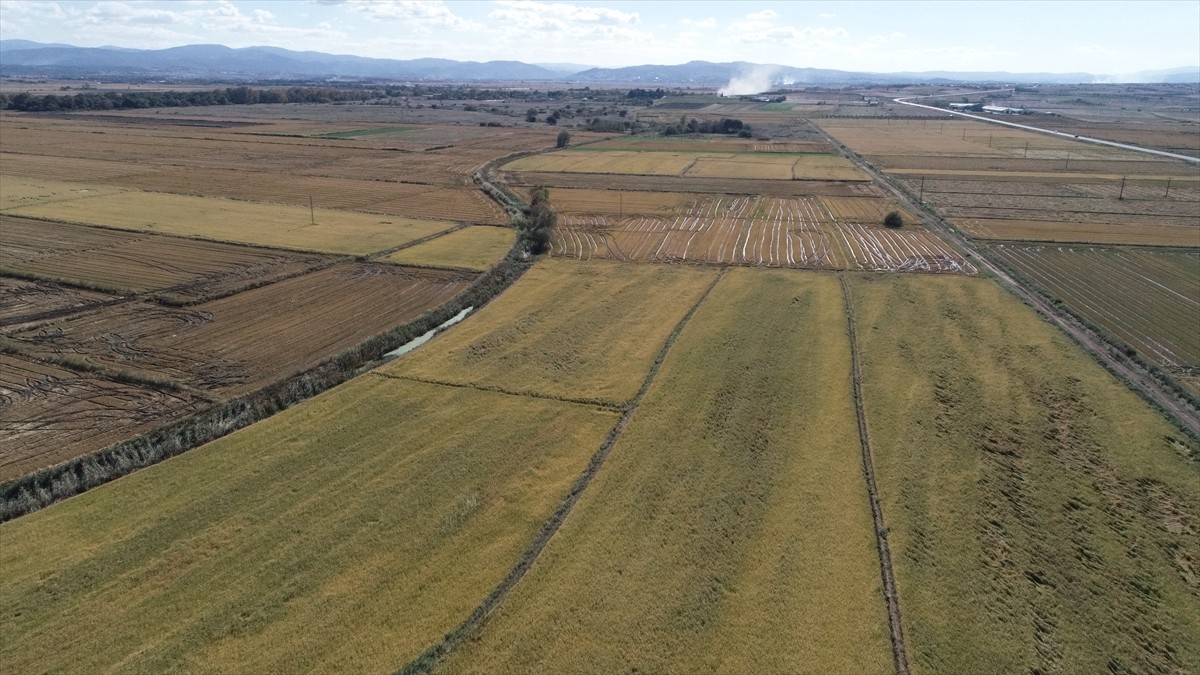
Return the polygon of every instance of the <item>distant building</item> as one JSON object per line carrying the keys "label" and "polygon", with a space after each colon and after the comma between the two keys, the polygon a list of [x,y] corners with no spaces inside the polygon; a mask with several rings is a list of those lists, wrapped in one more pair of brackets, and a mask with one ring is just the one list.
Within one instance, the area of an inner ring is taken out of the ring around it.
{"label": "distant building", "polygon": [[968,103],[949,103],[948,106],[949,108],[959,110],[970,109],[978,106],[978,104]]}
{"label": "distant building", "polygon": [[982,107],[982,111],[997,114],[1024,114],[1027,112],[1025,109],[991,105],[986,105]]}

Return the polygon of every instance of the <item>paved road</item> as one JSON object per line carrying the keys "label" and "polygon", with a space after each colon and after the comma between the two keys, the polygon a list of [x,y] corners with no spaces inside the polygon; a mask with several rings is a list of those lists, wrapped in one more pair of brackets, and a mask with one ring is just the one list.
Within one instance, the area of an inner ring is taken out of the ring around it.
{"label": "paved road", "polygon": [[1200,158],[1114,142],[1090,137],[1082,136],[1005,121],[993,117],[964,113],[912,102],[916,98],[930,98],[930,95],[920,97],[908,97],[892,99],[899,104],[932,110],[947,114],[965,117],[986,122],[1004,125],[1030,131],[1086,142],[1108,146],[1181,160],[1193,163],[1200,164]]}

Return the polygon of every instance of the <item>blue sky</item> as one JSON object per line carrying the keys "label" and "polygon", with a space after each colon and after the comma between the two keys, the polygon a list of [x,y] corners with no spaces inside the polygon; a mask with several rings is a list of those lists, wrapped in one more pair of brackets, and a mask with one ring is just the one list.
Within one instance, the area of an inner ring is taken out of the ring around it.
{"label": "blue sky", "polygon": [[612,67],[649,63],[674,64],[694,60],[753,62],[874,72],[947,70],[972,71],[1127,73],[1200,64],[1200,0],[1153,2],[761,2],[547,2],[524,0],[473,2],[393,0],[146,1],[0,0],[0,37],[95,46],[158,48],[197,43],[217,43],[235,47],[259,45],[387,58],[441,57],[463,60],[518,60],[537,63],[566,62]]}

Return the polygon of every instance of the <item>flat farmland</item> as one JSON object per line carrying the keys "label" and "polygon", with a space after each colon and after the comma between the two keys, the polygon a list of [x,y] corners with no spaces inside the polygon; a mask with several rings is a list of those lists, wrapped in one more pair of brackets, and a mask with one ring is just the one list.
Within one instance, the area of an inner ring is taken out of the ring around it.
{"label": "flat farmland", "polygon": [[6,210],[8,214],[76,223],[155,232],[242,243],[342,254],[368,254],[452,228],[454,223],[319,208],[313,216],[305,207],[213,198],[130,191],[54,202]]}
{"label": "flat farmland", "polygon": [[715,152],[613,151],[598,152],[589,147],[521,158],[502,166],[502,170],[511,171],[680,176],[704,178],[727,178],[757,180],[866,180],[866,176],[857,170],[848,160],[836,155],[810,154],[794,154],[774,152],[727,153]]}
{"label": "flat farmland", "polygon": [[[552,254],[565,258],[586,259],[600,258],[644,262],[681,262],[846,269],[945,271],[975,273],[973,264],[935,235],[916,225],[900,230],[885,229],[876,221],[867,223],[836,217],[821,199],[812,196],[787,199],[727,195],[722,198],[699,199],[673,217],[639,216],[617,219],[606,216],[562,216],[552,239]],[[844,213],[871,213],[875,208],[886,209],[888,202],[882,201],[879,207],[833,202]]]}
{"label": "flat farmland", "polygon": [[33,317],[50,315],[75,311],[115,300],[115,296],[109,294],[66,287],[50,283],[0,276],[0,307],[4,308],[0,315],[0,326],[12,325],[26,321]]}
{"label": "flat farmland", "polygon": [[765,141],[749,139],[668,137],[644,136],[623,136],[587,145],[588,150],[617,150],[685,152],[774,152],[797,153],[831,153],[832,149],[825,141],[797,141],[793,140],[779,141]]}
{"label": "flat farmland", "polygon": [[1152,218],[1140,219],[1127,219],[1119,223],[1073,222],[1045,220],[1017,220],[994,218],[955,218],[952,222],[971,236],[983,239],[1018,240],[1033,242],[1154,245],[1184,247],[1200,247],[1200,227],[1163,224]]}
{"label": "flat farmland", "polygon": [[990,280],[922,275],[854,275],[851,279],[863,366],[863,396],[913,672],[1188,672],[1200,669],[1200,645],[1195,638],[1200,619],[1196,572],[1200,559],[1200,487],[1195,446],[1067,338]]}
{"label": "flat farmland", "polygon": [[975,237],[987,238],[1187,246],[1200,246],[1200,183],[1195,180],[1133,179],[1125,180],[1118,176],[1101,178],[1073,175],[1032,177],[1021,176],[1001,181],[997,175],[939,176],[904,175],[902,181],[910,190],[922,192],[926,200],[954,223]]}
{"label": "flat farmland", "polygon": [[879,122],[824,120],[821,127],[889,173],[954,224],[975,237],[1062,242],[1200,246],[1200,184],[1193,166],[1166,158],[1149,158],[1145,154],[972,121],[907,121]]}
{"label": "flat farmland", "polygon": [[855,197],[884,197],[883,192],[870,181],[806,181],[801,184],[793,181],[734,178],[707,178],[691,176],[646,176],[611,174],[583,174],[540,172],[509,172],[502,175],[503,183],[519,188],[543,185],[550,187],[578,189],[603,189],[628,192],[636,191],[688,193],[760,195],[784,197],[794,197],[799,191],[806,195],[821,195]]}
{"label": "flat farmland", "polygon": [[386,374],[557,398],[596,401],[612,407],[621,406],[635,394],[668,334],[712,281],[717,271],[682,267],[631,265],[602,261],[581,264],[551,259],[540,262],[511,288],[467,321],[438,338],[437,348],[421,358],[402,359],[382,369]]}
{"label": "flat farmland", "polygon": [[32,354],[67,355],[113,369],[132,368],[164,376],[193,387],[231,395],[247,392],[311,366],[383,331],[410,320],[452,298],[475,278],[470,274],[409,268],[381,263],[347,263],[187,308],[164,307],[147,302],[136,302],[73,315],[20,328],[9,335],[29,346]]}
{"label": "flat farmland", "polygon": [[82,373],[0,352],[0,483],[36,470],[106,446],[173,421],[193,412],[207,403],[185,392],[165,390],[119,382],[91,373]]}
{"label": "flat farmland", "polygon": [[138,233],[53,222],[31,220],[0,215],[0,228],[5,232],[0,247],[0,269],[120,292],[161,291],[176,298],[194,301],[205,296],[231,292],[242,286],[265,283],[277,278],[299,274],[319,266],[333,263],[334,259],[282,250],[257,248],[145,233]]}
{"label": "flat farmland", "polygon": [[1147,358],[1165,369],[1200,395],[1200,252],[1172,252],[1149,249],[1135,249],[994,244],[990,248],[992,253],[1040,285],[1070,308],[1113,334]]}
{"label": "flat farmland", "polygon": [[0,527],[0,602],[4,607],[0,658],[9,669],[98,671],[119,666],[137,671],[242,672],[393,671],[452,628],[505,576],[615,422],[618,414],[588,406],[366,375],[225,438]]}
{"label": "flat farmland", "polygon": [[574,188],[557,188],[552,191],[553,207],[557,213],[615,215],[620,216],[625,214],[670,215],[696,196],[682,193],[614,190]]}
{"label": "flat farmland", "polygon": [[515,243],[517,233],[513,228],[499,227],[471,226],[398,251],[382,259],[387,261],[417,265],[455,267],[482,271],[490,268],[502,259]]}
{"label": "flat farmland", "polygon": [[533,568],[476,635],[464,642],[445,664],[445,672],[891,672],[892,664],[869,506],[861,470],[850,378],[850,353],[840,292],[836,278],[804,271],[730,270],[685,327],[610,458]]}
{"label": "flat farmland", "polygon": [[[1069,151],[1075,159],[1142,163],[1147,162],[1147,155],[1134,151],[1096,145],[978,121],[960,119],[930,120],[873,120],[821,119],[814,123],[859,154],[881,159],[885,166],[891,166],[898,161],[882,159],[892,157],[912,157],[919,161],[962,161],[954,158],[970,158],[977,163],[1006,159],[1046,159],[1063,160]],[[1150,163],[1179,166],[1175,162],[1165,160]]]}
{"label": "flat farmland", "polygon": [[39,179],[18,178],[5,174],[0,174],[0,210],[4,210],[46,203],[121,192],[121,188],[88,184],[69,183],[60,181]]}

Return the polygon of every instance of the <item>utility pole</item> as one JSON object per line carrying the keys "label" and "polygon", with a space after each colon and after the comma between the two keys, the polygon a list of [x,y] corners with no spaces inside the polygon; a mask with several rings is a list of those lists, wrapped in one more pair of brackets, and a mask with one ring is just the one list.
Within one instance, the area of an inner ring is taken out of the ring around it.
{"label": "utility pole", "polygon": [[925,176],[922,176],[920,185],[919,194],[919,203],[923,203],[923,189],[925,180]]}
{"label": "utility pole", "polygon": [[1023,158],[1027,158],[1028,147],[1029,145],[1028,140],[1025,144]]}
{"label": "utility pole", "polygon": [[1070,151],[1068,151],[1067,154],[1066,160],[1065,169],[1069,169]]}
{"label": "utility pole", "polygon": [[310,194],[309,198],[310,204],[310,224],[315,225],[315,215],[312,196]]}
{"label": "utility pole", "polygon": [[1164,197],[1168,197],[1171,184],[1171,177],[1168,177],[1168,179],[1165,194],[1164,192]]}
{"label": "utility pole", "polygon": [[1118,199],[1123,201],[1123,193],[1125,185],[1126,180],[1126,176],[1123,176],[1120,188],[1120,191]]}
{"label": "utility pole", "polygon": [[623,192],[619,192],[619,219],[623,218]]}

